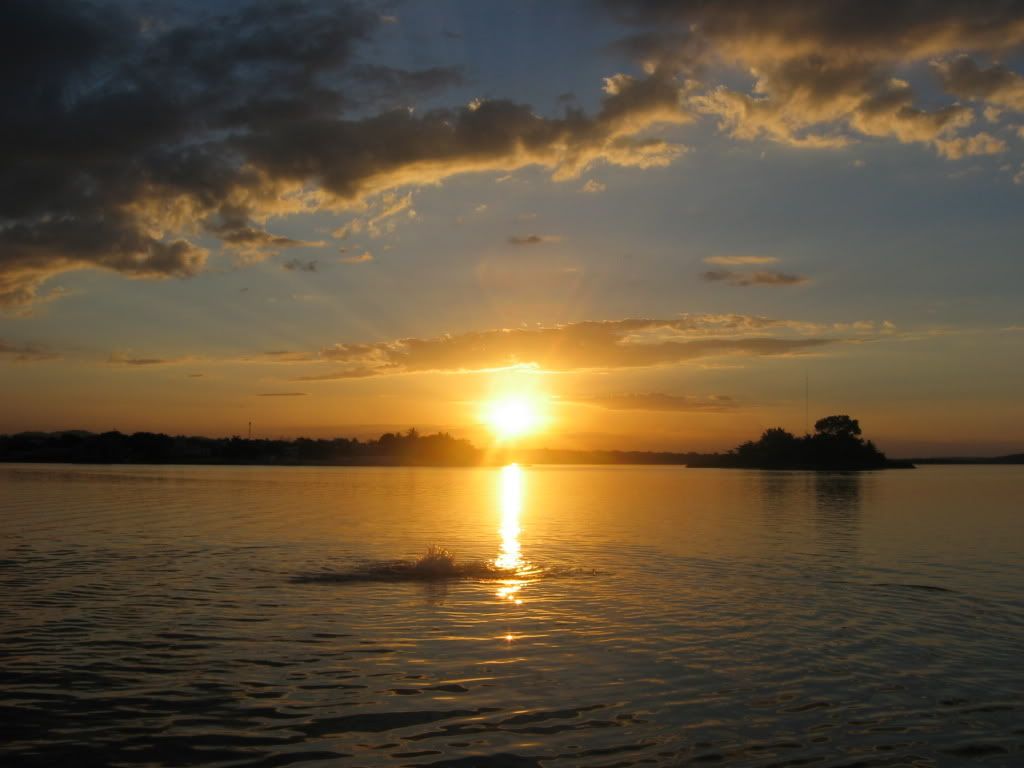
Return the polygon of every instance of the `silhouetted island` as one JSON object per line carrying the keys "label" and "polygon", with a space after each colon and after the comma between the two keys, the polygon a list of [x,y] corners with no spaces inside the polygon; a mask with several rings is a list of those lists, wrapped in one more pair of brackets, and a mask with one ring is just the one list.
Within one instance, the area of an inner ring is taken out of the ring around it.
{"label": "silhouetted island", "polygon": [[782,428],[767,429],[756,442],[748,441],[726,454],[718,454],[690,463],[690,466],[771,469],[834,470],[860,470],[902,468],[913,468],[913,463],[901,460],[890,460],[869,440],[861,439],[861,429],[858,420],[843,414],[825,417],[815,422],[815,433],[797,437]]}

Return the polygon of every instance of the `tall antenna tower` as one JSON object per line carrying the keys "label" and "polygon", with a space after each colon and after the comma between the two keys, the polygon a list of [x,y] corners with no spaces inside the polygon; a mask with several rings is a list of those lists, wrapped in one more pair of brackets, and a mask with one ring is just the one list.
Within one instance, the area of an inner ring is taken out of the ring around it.
{"label": "tall antenna tower", "polygon": [[252,423],[250,420],[248,423],[248,439],[251,440],[252,438]]}

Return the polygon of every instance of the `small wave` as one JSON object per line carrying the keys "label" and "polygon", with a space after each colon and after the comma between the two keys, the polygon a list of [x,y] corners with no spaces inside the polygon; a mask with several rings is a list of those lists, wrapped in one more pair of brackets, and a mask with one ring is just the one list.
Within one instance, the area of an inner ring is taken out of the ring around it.
{"label": "small wave", "polygon": [[903,583],[881,582],[872,584],[869,586],[888,588],[900,588],[931,592],[950,593],[954,593],[957,591],[948,588],[935,585],[912,583]]}

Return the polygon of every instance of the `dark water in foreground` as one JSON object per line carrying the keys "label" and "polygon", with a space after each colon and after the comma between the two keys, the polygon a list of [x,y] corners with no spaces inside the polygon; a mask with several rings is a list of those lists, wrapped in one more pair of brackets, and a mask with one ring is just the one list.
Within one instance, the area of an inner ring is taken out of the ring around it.
{"label": "dark water in foreground", "polygon": [[[1024,467],[942,467],[856,476],[671,468],[529,468],[505,470],[0,466],[0,764],[13,765],[433,766],[712,765],[745,766],[1024,766]],[[466,560],[488,560],[526,575],[502,580],[354,580],[343,576],[380,560],[415,557],[436,542]]]}

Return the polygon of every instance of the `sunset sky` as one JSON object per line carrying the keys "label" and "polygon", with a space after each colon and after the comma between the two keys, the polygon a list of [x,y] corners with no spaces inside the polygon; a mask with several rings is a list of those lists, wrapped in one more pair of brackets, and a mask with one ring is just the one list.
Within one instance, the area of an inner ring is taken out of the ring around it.
{"label": "sunset sky", "polygon": [[1006,453],[1024,448],[1024,2],[889,0],[686,2],[343,2],[89,2],[9,0],[0,5],[4,118],[0,123],[0,431],[82,429],[224,435],[295,436],[371,435],[412,426],[487,441],[480,414],[492,399],[523,392],[543,404],[546,427],[529,438],[536,446],[724,450],[772,425],[803,432],[807,381],[811,417],[849,412],[890,455]]}

